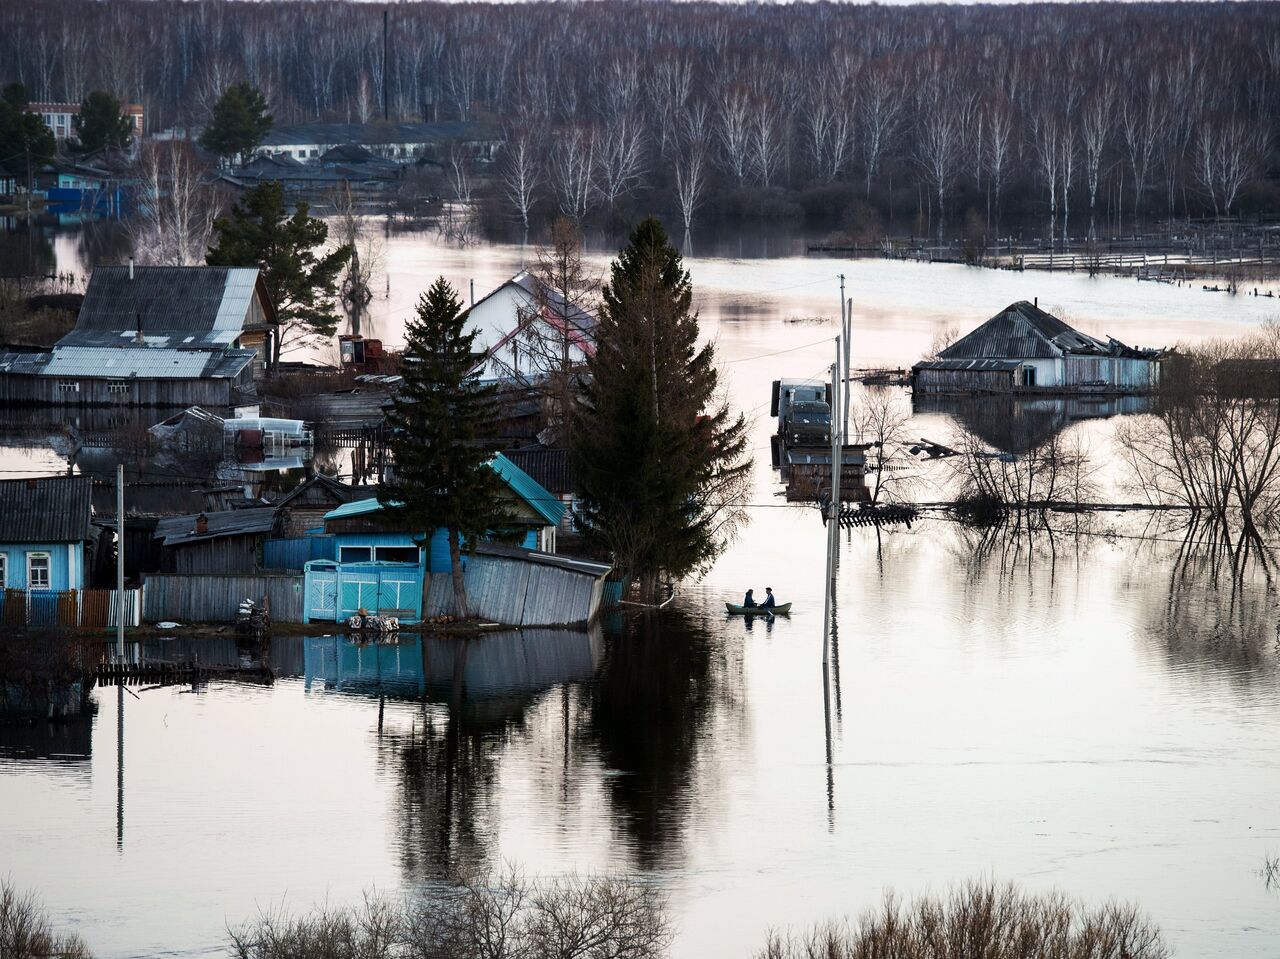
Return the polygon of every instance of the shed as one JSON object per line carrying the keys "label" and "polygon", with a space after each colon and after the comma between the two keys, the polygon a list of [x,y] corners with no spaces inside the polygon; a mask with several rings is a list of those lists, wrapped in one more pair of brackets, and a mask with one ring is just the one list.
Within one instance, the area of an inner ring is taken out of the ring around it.
{"label": "shed", "polygon": [[1031,302],[1019,301],[1009,306],[939,353],[937,358],[914,365],[912,375],[915,391],[925,393],[1035,392],[1069,394],[1083,392],[1121,394],[1149,392],[1158,386],[1162,349],[1130,347],[1111,336],[1104,340],[1082,333]]}
{"label": "shed", "polygon": [[0,480],[0,589],[53,590],[83,589],[86,585],[86,548],[95,542],[96,536],[92,523],[92,479],[84,476]]}
{"label": "shed", "polygon": [[171,574],[209,574],[250,573],[262,569],[264,542],[269,537],[277,535],[284,521],[283,514],[276,506],[217,511],[160,519],[153,535],[161,544],[161,572]]}
{"label": "shed", "polygon": [[275,501],[274,505],[288,510],[288,520],[284,532],[285,536],[300,537],[314,531],[323,531],[325,515],[339,507],[352,502],[376,498],[377,487],[351,485],[321,474],[316,474],[301,483],[291,491]]}

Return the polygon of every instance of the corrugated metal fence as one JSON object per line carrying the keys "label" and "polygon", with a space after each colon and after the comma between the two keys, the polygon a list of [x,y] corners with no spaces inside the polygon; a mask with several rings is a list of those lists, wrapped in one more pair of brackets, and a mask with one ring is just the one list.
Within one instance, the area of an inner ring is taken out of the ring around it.
{"label": "corrugated metal fence", "polygon": [[291,538],[274,538],[265,540],[263,564],[266,569],[275,570],[303,570],[306,563],[313,560],[326,559],[331,560],[335,558],[335,537],[331,535],[320,535]]}
{"label": "corrugated metal fence", "polygon": [[[58,626],[107,627],[117,625],[121,611],[120,597],[115,590],[92,589],[63,591],[10,589],[0,591],[0,624],[7,627],[49,627]],[[126,590],[123,595],[123,609],[126,626],[138,626],[141,602],[138,590]]]}
{"label": "corrugated metal fence", "polygon": [[[472,615],[511,626],[554,626],[587,623],[593,620],[600,607],[604,586],[603,578],[558,567],[521,560],[478,554],[468,558],[464,575]],[[454,596],[451,576],[447,573],[432,573],[428,588],[426,618],[454,612]]]}
{"label": "corrugated metal fence", "polygon": [[191,576],[147,576],[144,587],[143,613],[146,621],[211,622],[233,622],[241,601],[248,599],[260,604],[265,597],[269,603],[272,621],[301,623],[303,610],[303,576],[279,574],[243,575],[202,574]]}

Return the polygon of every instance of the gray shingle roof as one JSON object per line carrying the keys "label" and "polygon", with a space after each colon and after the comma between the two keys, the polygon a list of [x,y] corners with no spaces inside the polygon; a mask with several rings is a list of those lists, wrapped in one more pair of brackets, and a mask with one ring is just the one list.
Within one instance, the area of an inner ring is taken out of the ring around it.
{"label": "gray shingle roof", "polygon": [[[121,348],[59,347],[46,356],[47,360],[36,372],[50,376],[162,379],[235,378],[254,360],[255,352],[243,350],[186,350],[146,347]],[[31,372],[15,368],[14,372]]]}
{"label": "gray shingle roof", "polygon": [[0,480],[0,543],[53,543],[89,541],[93,538],[91,507],[92,497],[92,479],[84,476]]}
{"label": "gray shingle roof", "polygon": [[139,325],[147,346],[179,348],[220,347],[230,346],[243,332],[258,278],[257,268],[203,267],[136,267],[131,281],[128,267],[108,266],[94,269],[74,330],[58,342],[58,346],[114,347],[135,345]]}
{"label": "gray shingle roof", "polygon": [[206,512],[208,531],[199,535],[195,531],[197,514],[166,518],[159,521],[153,537],[162,540],[165,547],[231,536],[271,533],[275,528],[278,510],[275,506]]}
{"label": "gray shingle roof", "polygon": [[940,359],[1004,358],[1009,359],[1042,359],[1055,358],[1066,352],[1108,353],[1107,345],[1070,327],[1066,323],[1026,301],[1020,301],[1011,305],[953,344],[940,352]]}

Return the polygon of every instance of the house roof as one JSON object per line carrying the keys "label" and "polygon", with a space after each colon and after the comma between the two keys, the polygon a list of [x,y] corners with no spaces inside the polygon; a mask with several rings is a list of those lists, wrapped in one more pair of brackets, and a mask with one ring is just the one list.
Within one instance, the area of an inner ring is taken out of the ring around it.
{"label": "house roof", "polygon": [[92,479],[86,476],[2,480],[0,484],[0,543],[52,543],[89,541],[93,538],[91,505],[92,499]]}
{"label": "house roof", "polygon": [[483,542],[476,545],[475,552],[479,554],[516,559],[559,568],[599,578],[607,575],[612,569],[611,565],[590,560],[559,554],[554,554],[491,542]]}
{"label": "house roof", "polygon": [[[274,531],[279,508],[273,506],[264,507],[224,510],[164,518],[157,523],[154,538],[162,539],[165,547],[181,545],[232,536],[265,534]],[[207,533],[195,533],[196,522],[199,515],[204,515],[208,523]]]}
{"label": "house roof", "polygon": [[539,446],[526,449],[510,450],[503,451],[504,456],[547,490],[557,494],[566,494],[574,491],[574,482],[568,449],[555,449]]}
{"label": "house roof", "polygon": [[919,362],[913,366],[913,371],[928,370],[966,371],[989,372],[1012,372],[1017,370],[1021,364],[1019,360],[981,359],[960,359],[943,359]]}
{"label": "house roof", "polygon": [[1026,301],[1018,301],[997,314],[970,333],[939,353],[939,359],[975,359],[979,358],[1024,359],[1056,358],[1066,352],[1109,353],[1108,345],[1071,327],[1061,320]]}
{"label": "house roof", "polygon": [[253,362],[256,353],[245,350],[186,350],[146,347],[95,347],[59,346],[49,353],[23,353],[7,354],[0,358],[0,372],[6,372],[68,377],[125,379],[129,378],[156,379],[236,378]]}
{"label": "house roof", "polygon": [[[566,507],[561,501],[503,455],[498,453],[487,463],[507,484],[517,496],[521,498],[550,525],[557,525],[562,518]],[[350,502],[337,507],[324,515],[326,521],[370,514],[381,511],[384,507],[383,503],[375,498]]]}
{"label": "house roof", "polygon": [[257,268],[195,266],[187,267],[133,267],[133,279],[127,266],[105,266],[94,269],[74,330],[61,339],[56,346],[111,348],[137,345],[139,329],[146,346],[186,350],[224,348],[233,344],[245,329],[254,293],[258,292],[270,324],[275,315]]}
{"label": "house roof", "polygon": [[488,463],[518,496],[523,499],[551,525],[558,525],[563,517],[566,508],[563,502],[521,469],[503,454],[498,453]]}
{"label": "house roof", "polygon": [[274,503],[278,507],[286,506],[314,491],[334,501],[344,505],[354,502],[364,501],[372,498],[376,500],[376,487],[357,487],[321,474],[316,474],[298,485]]}

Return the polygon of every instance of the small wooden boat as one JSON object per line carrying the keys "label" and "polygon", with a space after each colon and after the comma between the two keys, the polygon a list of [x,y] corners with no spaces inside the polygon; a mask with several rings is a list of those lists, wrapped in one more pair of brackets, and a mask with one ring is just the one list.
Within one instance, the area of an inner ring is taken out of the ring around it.
{"label": "small wooden boat", "polygon": [[746,616],[763,615],[789,615],[792,603],[779,604],[771,609],[758,606],[754,607],[746,607],[725,602],[728,615],[742,615]]}

